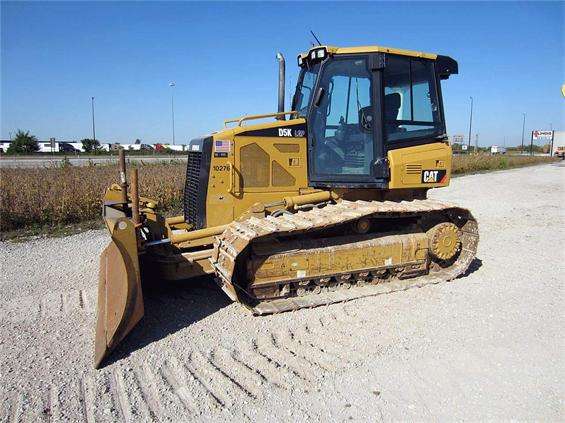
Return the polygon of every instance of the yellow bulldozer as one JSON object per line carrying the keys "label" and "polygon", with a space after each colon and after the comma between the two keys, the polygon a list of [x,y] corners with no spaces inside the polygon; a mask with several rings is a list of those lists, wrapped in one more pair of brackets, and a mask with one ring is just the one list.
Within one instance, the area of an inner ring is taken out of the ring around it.
{"label": "yellow bulldozer", "polygon": [[163,218],[156,201],[138,196],[137,169],[132,169],[128,184],[123,151],[120,156],[120,182],[107,189],[102,212],[112,240],[101,256],[94,366],[98,367],[131,330],[144,315],[142,283],[150,275],[161,283],[210,275],[226,294],[258,316],[345,301],[453,279],[464,273],[475,257],[478,241],[478,224],[469,211],[458,206],[426,198],[429,189],[447,186],[450,182],[452,153],[447,137],[440,81],[458,73],[458,62],[447,56],[376,46],[342,48],[318,45],[297,56],[300,72],[290,111],[285,111],[285,60],[279,52],[278,112],[226,120],[223,130],[189,141],[183,216]]}

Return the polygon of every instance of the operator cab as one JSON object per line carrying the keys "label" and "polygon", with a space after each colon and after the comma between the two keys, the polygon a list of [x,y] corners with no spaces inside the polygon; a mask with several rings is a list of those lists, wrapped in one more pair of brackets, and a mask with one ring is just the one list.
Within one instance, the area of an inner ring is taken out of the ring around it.
{"label": "operator cab", "polygon": [[450,57],[378,47],[340,48],[319,46],[299,56],[297,61],[301,69],[291,109],[297,111],[298,115],[307,119],[308,141],[309,180],[314,187],[356,186],[386,188],[390,170],[386,160],[388,150],[441,141],[447,139],[439,80],[457,72],[457,63]]}

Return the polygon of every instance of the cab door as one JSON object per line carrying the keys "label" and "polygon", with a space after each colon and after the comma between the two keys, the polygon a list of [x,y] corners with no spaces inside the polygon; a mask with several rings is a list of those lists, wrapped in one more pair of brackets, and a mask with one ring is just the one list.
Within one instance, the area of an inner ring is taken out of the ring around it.
{"label": "cab door", "polygon": [[357,55],[353,56],[334,57],[322,65],[321,74],[317,84],[309,117],[309,170],[310,180],[316,185],[374,181],[373,166],[375,161],[374,112],[374,76],[370,68],[369,55]]}

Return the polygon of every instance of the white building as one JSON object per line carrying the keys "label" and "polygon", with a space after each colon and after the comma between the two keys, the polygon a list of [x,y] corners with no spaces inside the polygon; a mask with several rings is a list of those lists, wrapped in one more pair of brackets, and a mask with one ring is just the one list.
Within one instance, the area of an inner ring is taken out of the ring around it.
{"label": "white building", "polygon": [[4,153],[6,152],[10,145],[10,141],[8,140],[0,140],[0,152]]}
{"label": "white building", "polygon": [[[50,141],[38,141],[37,144],[39,148],[38,153],[54,153],[59,152],[59,142],[54,142],[53,148]],[[11,140],[0,140],[0,148],[1,152],[6,153],[11,144]]]}
{"label": "white building", "polygon": [[38,152],[45,153],[52,153],[59,152],[59,144],[58,142],[54,142],[52,147],[52,145],[50,141],[44,142],[46,141],[39,141],[38,144],[39,148]]}
{"label": "white building", "polygon": [[135,151],[140,151],[141,149],[141,144],[121,144],[121,146],[124,150]]}
{"label": "white building", "polygon": [[[55,140],[53,150],[50,141],[38,141],[39,148],[38,153],[64,152],[70,154],[84,153],[85,151],[82,142],[68,141],[56,141]],[[149,144],[141,143],[137,144],[133,143],[122,144],[118,143],[101,143],[99,149],[106,152],[117,150],[122,148],[127,151],[154,151],[157,144]],[[185,152],[188,148],[186,144],[170,144],[160,144],[165,148],[177,152]],[[6,153],[10,145],[11,141],[9,140],[0,140],[0,152]]]}
{"label": "white building", "polygon": [[167,148],[171,150],[181,152],[185,151],[186,147],[186,145],[184,144],[162,144],[164,148]]}

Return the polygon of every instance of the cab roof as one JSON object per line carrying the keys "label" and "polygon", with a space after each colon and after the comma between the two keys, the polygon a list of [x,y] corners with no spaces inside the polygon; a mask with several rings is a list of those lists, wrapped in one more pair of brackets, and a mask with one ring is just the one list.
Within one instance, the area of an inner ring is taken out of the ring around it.
{"label": "cab roof", "polygon": [[298,64],[301,68],[305,62],[312,61],[318,61],[322,60],[327,56],[354,54],[379,53],[386,53],[424,59],[434,60],[436,64],[436,70],[441,79],[448,79],[451,74],[458,74],[458,63],[450,57],[436,54],[379,46],[340,47],[319,45],[311,48],[308,52],[298,55]]}
{"label": "cab roof", "polygon": [[436,54],[388,47],[380,46],[367,46],[345,47],[340,47],[324,45],[320,46],[314,46],[307,52],[301,54],[300,56],[308,57],[309,53],[313,50],[325,47],[328,52],[333,55],[348,54],[373,53],[388,53],[435,60],[438,56]]}

